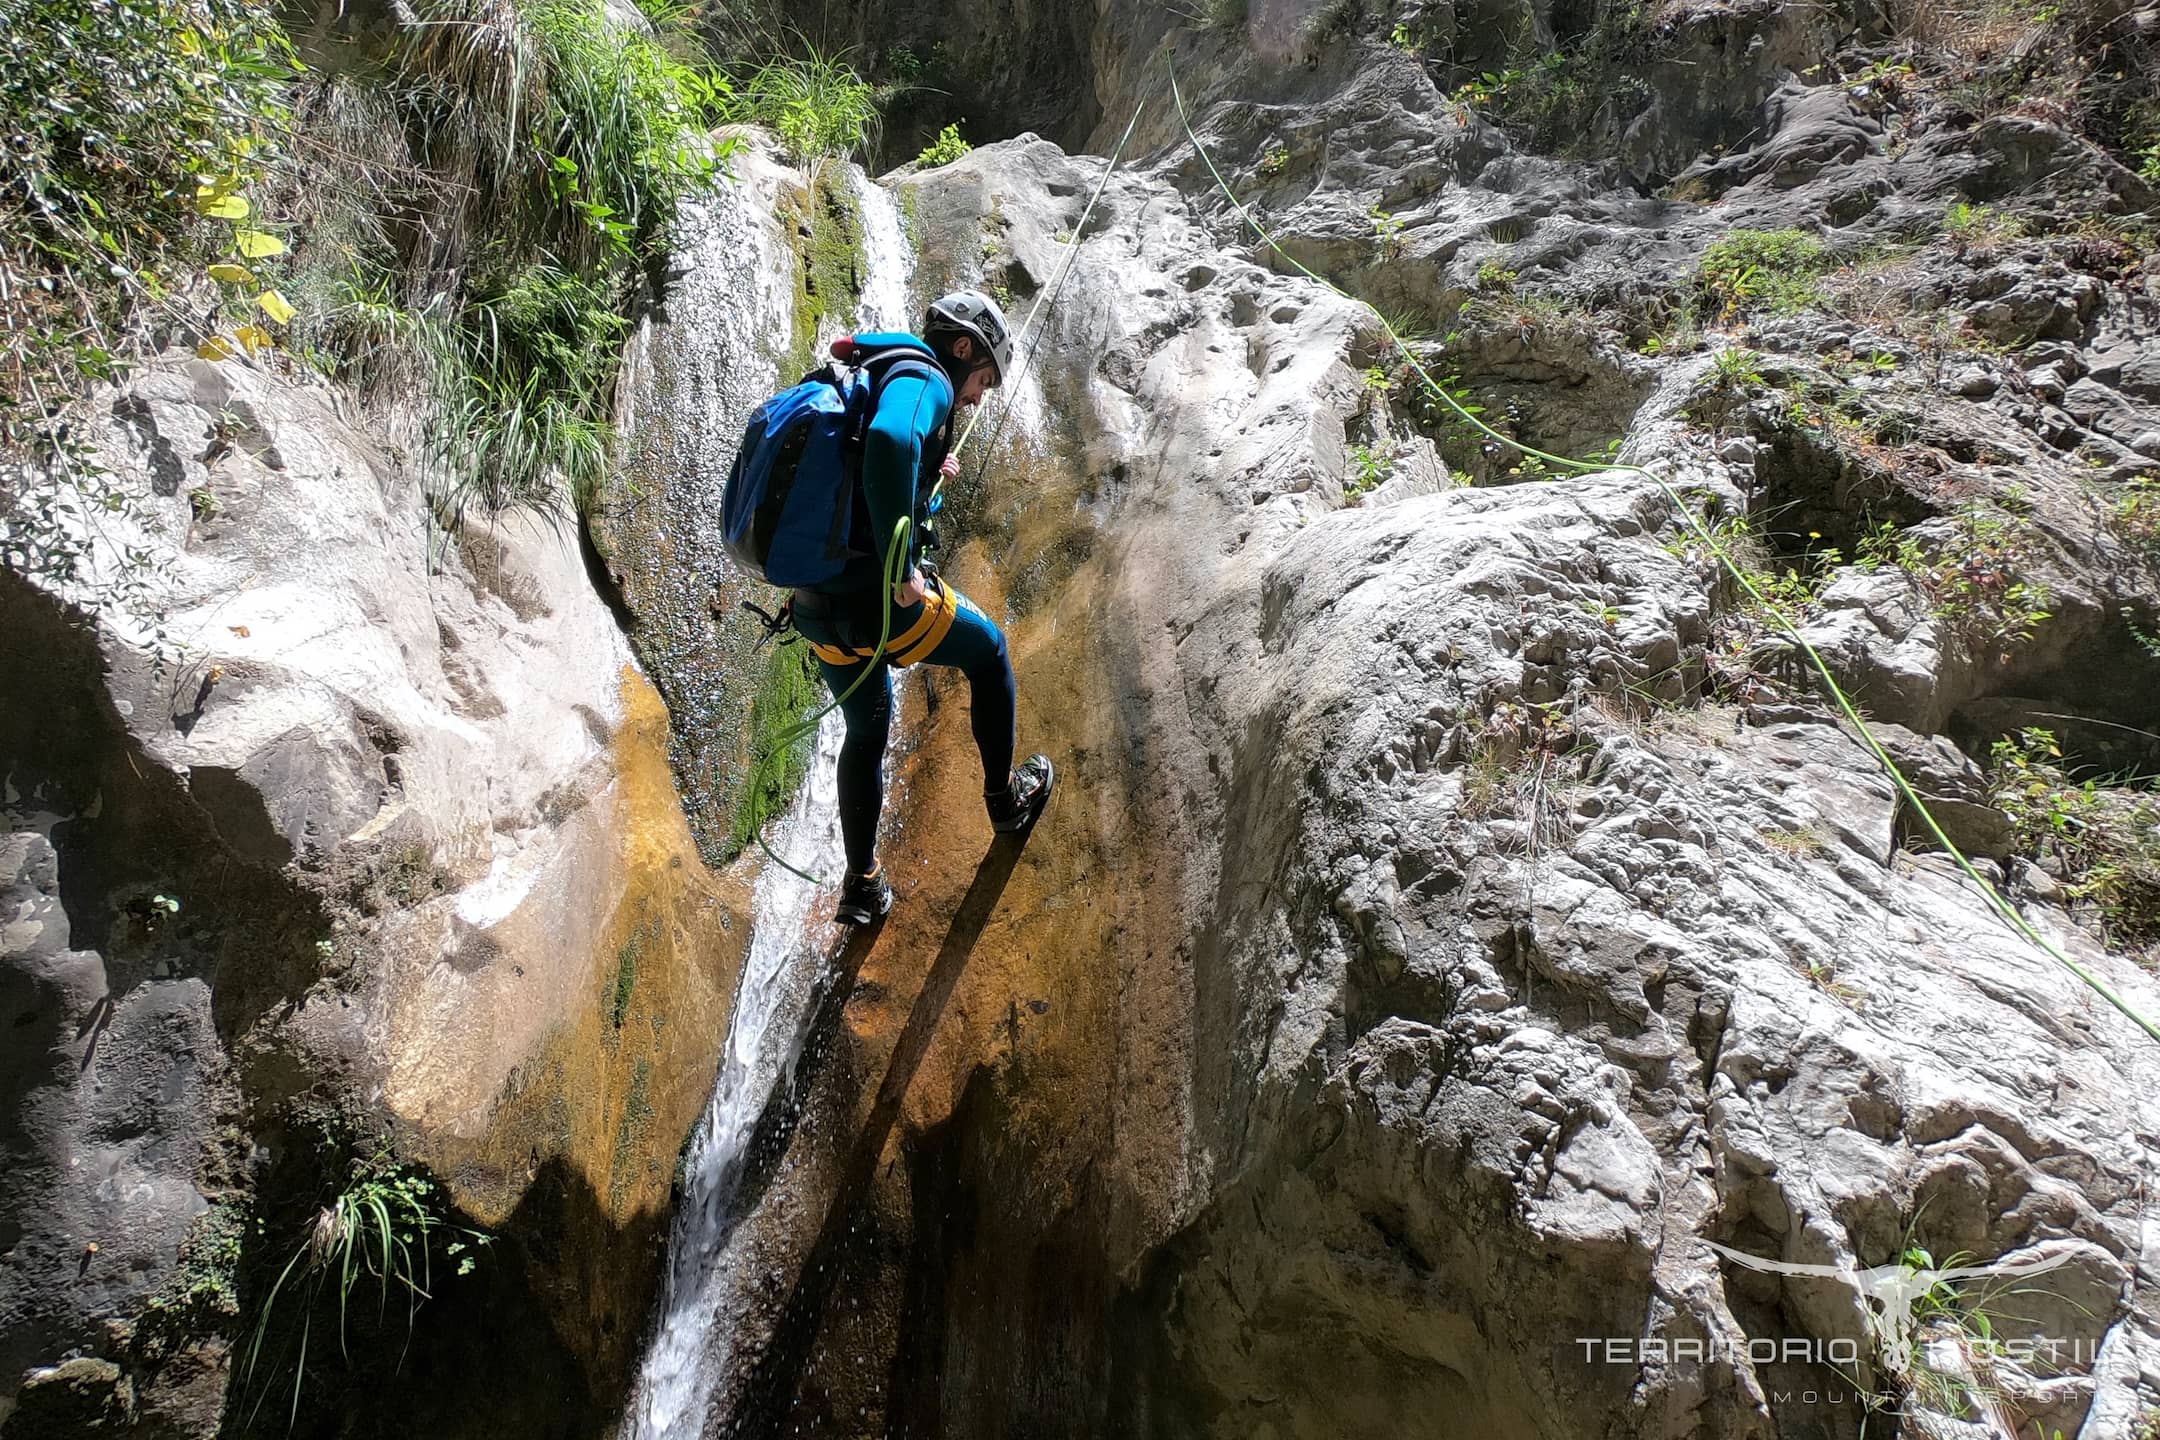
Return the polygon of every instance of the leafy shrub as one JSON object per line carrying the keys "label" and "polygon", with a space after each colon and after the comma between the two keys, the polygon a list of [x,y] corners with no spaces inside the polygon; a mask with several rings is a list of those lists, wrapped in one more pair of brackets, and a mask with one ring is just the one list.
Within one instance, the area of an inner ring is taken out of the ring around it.
{"label": "leafy shrub", "polygon": [[1385,444],[1375,445],[1361,443],[1350,447],[1351,472],[1343,486],[1346,502],[1354,504],[1394,476],[1397,460],[1393,447]]}
{"label": "leafy shrub", "polygon": [[596,244],[629,258],[658,238],[685,189],[712,178],[719,162],[701,131],[723,113],[726,93],[715,75],[682,59],[651,37],[615,28],[595,4],[550,0],[519,11],[545,58],[548,104],[534,143],[546,160],[550,193],[559,205],[584,222],[588,242],[577,249],[587,258]]}
{"label": "leafy shrub", "polygon": [[1698,284],[1720,316],[1730,322],[1763,307],[1784,315],[1818,305],[1824,296],[1815,281],[1830,266],[1826,251],[1819,239],[1795,228],[1774,231],[1735,230],[1707,248],[1698,268]]}
{"label": "leafy shrub", "polygon": [[[500,0],[431,0],[401,46],[395,73],[357,90],[338,79],[317,88],[305,101],[335,138],[335,160],[309,179],[345,197],[324,208],[313,228],[325,244],[311,256],[323,318],[308,331],[322,361],[363,384],[417,384],[432,401],[425,433],[431,507],[440,522],[455,525],[467,508],[554,507],[562,482],[581,505],[605,483],[624,311],[647,262],[666,249],[677,205],[720,172],[737,142],[711,143],[705,129],[733,112],[729,85],[699,48],[687,17],[654,0],[652,32],[615,27],[591,0],[547,0],[520,8]],[[489,243],[466,254],[474,235]]]}
{"label": "leafy shrub", "polygon": [[917,157],[917,163],[926,168],[933,168],[952,163],[970,152],[973,147],[961,137],[957,122],[945,126],[934,141],[923,149]]}
{"label": "leafy shrub", "polygon": [[[1590,29],[1557,49],[1530,57],[1522,46],[1531,38],[1527,29],[1520,30],[1506,66],[1479,73],[1460,84],[1452,96],[1458,118],[1466,124],[1473,112],[1482,112],[1520,147],[1538,153],[1588,158],[1609,147],[1652,103],[1654,95],[1643,73],[1663,42],[1648,7],[1631,3],[1597,6]],[[1412,32],[1406,36],[1424,48],[1425,35]]]}
{"label": "leafy shrub", "polygon": [[2154,798],[2150,776],[2128,785],[2110,785],[2093,778],[2074,782],[2065,771],[2062,751],[2053,731],[2031,727],[1995,742],[1991,755],[1991,799],[2012,819],[2021,852],[2035,859],[2053,858],[2073,901],[2092,905],[2110,942],[2146,947],[2160,943],[2160,801]]}
{"label": "leafy shrub", "polygon": [[2029,573],[2034,562],[2035,539],[2029,522],[1975,501],[1953,516],[1947,535],[1932,538],[1900,533],[1888,523],[1862,539],[1855,559],[1867,569],[1891,565],[1913,577],[1951,633],[1978,650],[2029,640],[2039,623],[2050,618],[2048,590]]}
{"label": "leafy shrub", "polygon": [[1705,384],[1685,405],[1684,412],[1690,420],[1718,431],[1767,383],[1760,368],[1764,356],[1753,350],[1733,347],[1720,349],[1713,354]]}
{"label": "leafy shrub", "polygon": [[1399,259],[1406,252],[1407,244],[1403,236],[1404,223],[1400,218],[1376,204],[1369,209],[1368,216],[1372,226],[1374,245],[1380,257],[1385,260]]}
{"label": "leafy shrub", "polygon": [[2160,484],[2149,478],[2141,477],[2129,482],[2110,508],[2109,517],[2112,525],[2127,541],[2160,559]]}
{"label": "leafy shrub", "polygon": [[[1779,565],[1769,539],[1750,518],[1735,515],[1703,522],[1713,545],[1704,547],[1692,529],[1666,547],[1669,552],[1686,559],[1708,563],[1719,550],[1748,585],[1733,584],[1743,631],[1731,649],[1738,652],[1763,632],[1796,627],[1815,603],[1843,558],[1834,546],[1813,550],[1802,563]],[[1721,584],[1727,573],[1720,569]]]}
{"label": "leafy shrub", "polygon": [[1959,255],[1982,261],[1990,260],[2004,247],[2026,235],[2025,225],[2015,217],[2006,215],[1986,206],[1976,206],[1960,200],[1949,206],[1944,219],[1944,231]]}
{"label": "leafy shrub", "polygon": [[[73,586],[92,603],[113,605],[154,626],[146,550],[95,556],[86,535],[94,517],[134,511],[138,499],[119,485],[68,422],[88,386],[123,374],[163,327],[206,341],[236,299],[250,349],[291,313],[252,263],[272,259],[284,243],[262,227],[260,181],[287,141],[290,117],[283,86],[297,62],[268,5],[260,0],[0,0],[0,229],[0,563],[49,583]],[[216,307],[208,328],[201,323],[204,298]]]}
{"label": "leafy shrub", "polygon": [[[239,1371],[243,1387],[253,1386],[266,1365],[266,1345],[287,1310],[297,1310],[297,1337],[289,1415],[296,1417],[308,1366],[314,1320],[334,1301],[340,1354],[347,1353],[350,1302],[373,1289],[379,1310],[394,1296],[406,1305],[408,1329],[421,1304],[431,1297],[437,1253],[462,1276],[475,1269],[477,1251],[493,1238],[481,1232],[450,1225],[445,1216],[446,1205],[435,1183],[419,1172],[398,1165],[385,1151],[355,1165],[351,1181],[317,1211],[308,1233],[299,1239],[262,1301]],[[270,1343],[268,1363],[272,1369],[283,1367]]]}

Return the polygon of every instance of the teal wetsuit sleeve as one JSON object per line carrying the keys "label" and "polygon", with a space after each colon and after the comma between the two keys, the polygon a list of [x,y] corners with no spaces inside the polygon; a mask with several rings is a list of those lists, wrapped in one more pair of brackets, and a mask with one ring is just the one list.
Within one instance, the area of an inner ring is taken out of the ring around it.
{"label": "teal wetsuit sleeve", "polygon": [[[913,515],[924,448],[945,418],[949,405],[944,387],[931,378],[901,374],[890,379],[883,389],[865,439],[862,480],[881,572],[894,529],[900,517]],[[907,561],[911,567],[920,555],[920,535],[912,535]]]}

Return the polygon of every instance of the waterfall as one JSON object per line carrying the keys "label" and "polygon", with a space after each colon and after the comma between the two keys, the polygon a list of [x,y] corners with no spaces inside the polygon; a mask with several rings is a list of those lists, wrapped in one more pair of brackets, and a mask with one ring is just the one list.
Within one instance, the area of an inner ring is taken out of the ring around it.
{"label": "waterfall", "polygon": [[[671,1233],[669,1267],[661,1319],[633,1396],[632,1433],[641,1440],[689,1440],[699,1434],[706,1399],[728,1358],[725,1331],[713,1328],[724,1317],[729,1287],[726,1242],[740,1216],[736,1205],[750,1138],[768,1103],[785,1091],[834,926],[810,920],[819,887],[782,866],[768,863],[759,877],[753,911],[753,933],[741,974],[715,1089],[685,1165],[684,1191]],[[831,877],[843,867],[833,779],[842,726],[833,714],[820,727],[809,780],[771,838],[775,852],[806,873]]]}
{"label": "waterfall", "polygon": [[913,329],[914,315],[908,293],[914,257],[903,233],[898,206],[891,192],[851,165],[849,174],[861,204],[864,227],[863,246],[864,276],[857,316],[858,330],[892,330]]}
{"label": "waterfall", "polygon": [[[640,1440],[693,1440],[707,1432],[714,1397],[735,1359],[735,1327],[750,1302],[755,1267],[736,1234],[750,1207],[742,1189],[752,1138],[769,1106],[783,1104],[828,972],[838,927],[820,916],[819,887],[782,866],[767,863],[757,880],[751,938],[738,986],[713,1097],[693,1138],[670,1240],[669,1264],[657,1328],[634,1387],[626,1433]],[[862,286],[854,329],[900,329],[911,325],[908,285],[914,261],[891,193],[849,166],[863,216]],[[820,726],[808,779],[791,809],[768,837],[774,850],[799,870],[830,879],[843,870],[834,776],[843,725],[833,713]],[[702,228],[684,238],[683,251],[696,258],[737,240],[741,212],[755,197],[696,212]],[[738,258],[687,275],[681,288],[695,293],[745,281]],[[678,303],[688,316],[728,313],[727,295],[693,295]]]}

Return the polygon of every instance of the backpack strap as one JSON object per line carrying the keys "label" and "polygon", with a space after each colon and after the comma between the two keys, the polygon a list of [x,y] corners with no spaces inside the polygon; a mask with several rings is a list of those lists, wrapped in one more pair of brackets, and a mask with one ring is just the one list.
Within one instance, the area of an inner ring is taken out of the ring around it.
{"label": "backpack strap", "polygon": [[[856,367],[858,373],[868,378],[868,388],[864,401],[854,415],[848,434],[849,446],[859,452],[886,385],[893,379],[908,375],[935,380],[944,385],[950,398],[951,384],[942,367],[924,353],[900,346],[863,357]],[[948,397],[948,427],[951,401]]]}
{"label": "backpack strap", "polygon": [[871,351],[857,350],[854,372],[863,378],[861,404],[851,402],[849,426],[844,439],[847,460],[856,475],[858,496],[860,468],[868,430],[886,385],[895,379],[912,375],[943,386],[947,395],[947,415],[936,431],[934,448],[925,450],[916,480],[915,533],[910,548],[918,555],[928,542],[927,520],[939,470],[950,447],[953,388],[949,377],[927,346],[896,344]]}

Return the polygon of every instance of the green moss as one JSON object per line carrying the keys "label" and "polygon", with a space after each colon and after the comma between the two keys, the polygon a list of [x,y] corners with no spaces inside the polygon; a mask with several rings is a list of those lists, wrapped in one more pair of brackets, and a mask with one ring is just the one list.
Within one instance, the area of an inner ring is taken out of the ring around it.
{"label": "green moss", "polygon": [[624,1193],[632,1181],[632,1169],[637,1159],[638,1151],[649,1135],[655,1112],[650,1099],[652,1068],[651,1061],[641,1059],[634,1068],[631,1086],[615,1136],[610,1171],[610,1194],[612,1203],[619,1207]]}
{"label": "green moss", "polygon": [[911,250],[919,253],[922,248],[922,229],[919,192],[914,185],[902,185],[897,187],[904,235]]}
{"label": "green moss", "polygon": [[817,366],[817,339],[822,325],[830,318],[844,324],[852,319],[860,300],[864,277],[863,222],[858,199],[840,171],[825,166],[813,181],[807,203],[795,206],[798,258],[791,345],[781,360],[782,381],[787,382]]}
{"label": "green moss", "polygon": [[612,1030],[620,1030],[626,1021],[635,987],[639,962],[650,936],[650,925],[640,924],[619,950],[616,974],[605,1013]]}
{"label": "green moss", "polygon": [[[755,765],[774,735],[787,726],[803,719],[824,699],[824,688],[807,645],[776,647],[770,655],[752,703],[749,728],[751,764]],[[767,822],[786,808],[807,771],[812,737],[804,736],[759,774],[738,795],[729,855],[737,854],[748,845]]]}

